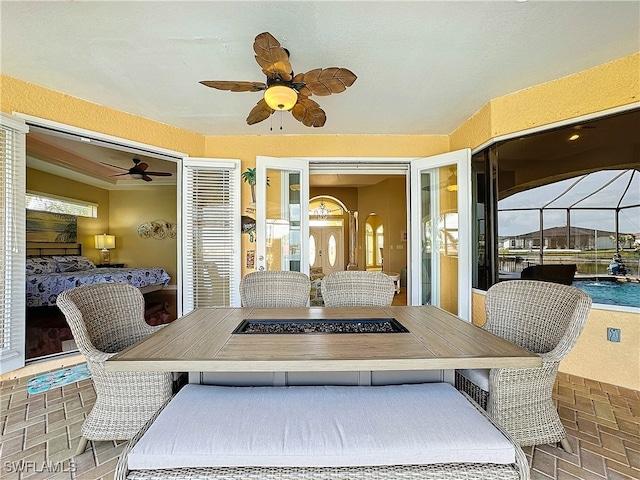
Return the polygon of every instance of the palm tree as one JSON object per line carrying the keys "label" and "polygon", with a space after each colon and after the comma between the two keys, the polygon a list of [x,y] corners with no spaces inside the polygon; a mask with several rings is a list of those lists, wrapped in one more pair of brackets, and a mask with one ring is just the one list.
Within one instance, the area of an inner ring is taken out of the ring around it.
{"label": "palm tree", "polygon": [[255,204],[255,194],[256,172],[256,167],[252,168],[249,168],[241,174],[242,179],[250,185],[252,200],[251,204]]}
{"label": "palm tree", "polygon": [[[247,170],[242,173],[242,179],[250,185],[252,200],[251,204],[255,204],[256,199],[255,196],[256,172],[256,167],[252,168],[247,168]],[[269,178],[267,177],[266,181],[266,185],[269,186]]]}

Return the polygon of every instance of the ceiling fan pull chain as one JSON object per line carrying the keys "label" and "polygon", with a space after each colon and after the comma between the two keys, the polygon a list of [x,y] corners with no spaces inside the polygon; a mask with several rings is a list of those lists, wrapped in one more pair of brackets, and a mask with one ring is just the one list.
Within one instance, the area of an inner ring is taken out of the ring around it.
{"label": "ceiling fan pull chain", "polygon": [[282,132],[283,128],[283,122],[282,117],[283,119],[282,111],[280,111],[280,129]]}

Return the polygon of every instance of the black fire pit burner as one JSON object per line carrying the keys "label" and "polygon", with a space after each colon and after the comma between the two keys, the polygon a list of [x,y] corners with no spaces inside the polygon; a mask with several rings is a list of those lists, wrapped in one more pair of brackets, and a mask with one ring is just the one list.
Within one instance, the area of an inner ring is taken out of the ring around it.
{"label": "black fire pit burner", "polygon": [[345,319],[283,320],[271,320],[267,319],[251,320],[245,320],[234,330],[233,334],[303,334],[312,333],[329,334],[388,333],[405,333],[409,331],[394,318],[363,318],[359,319]]}

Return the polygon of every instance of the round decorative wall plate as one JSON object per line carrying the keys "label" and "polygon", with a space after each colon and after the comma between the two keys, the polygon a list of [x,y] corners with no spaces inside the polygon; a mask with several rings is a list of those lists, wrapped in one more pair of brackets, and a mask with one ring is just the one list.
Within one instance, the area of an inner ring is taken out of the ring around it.
{"label": "round decorative wall plate", "polygon": [[138,226],[138,235],[142,238],[150,238],[151,236],[152,226],[150,222],[146,222]]}

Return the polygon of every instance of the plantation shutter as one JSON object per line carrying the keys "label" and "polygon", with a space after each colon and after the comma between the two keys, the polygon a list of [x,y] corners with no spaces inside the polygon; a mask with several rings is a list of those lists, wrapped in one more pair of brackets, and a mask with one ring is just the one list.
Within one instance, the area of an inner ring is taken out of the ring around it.
{"label": "plantation shutter", "polygon": [[2,178],[0,191],[1,237],[0,260],[2,267],[0,274],[0,321],[0,373],[4,373],[24,366],[25,358],[25,262],[26,256],[25,225],[26,165],[25,154],[26,134],[28,127],[20,120],[2,113],[0,119],[0,145],[1,153],[0,174]]}
{"label": "plantation shutter", "polygon": [[233,306],[240,306],[238,286],[241,274],[240,243],[241,227],[240,190],[240,160],[204,159],[186,158],[183,163],[182,178],[182,213],[183,237],[181,257],[183,268],[183,299],[182,312],[187,313],[194,309],[202,307]]}

